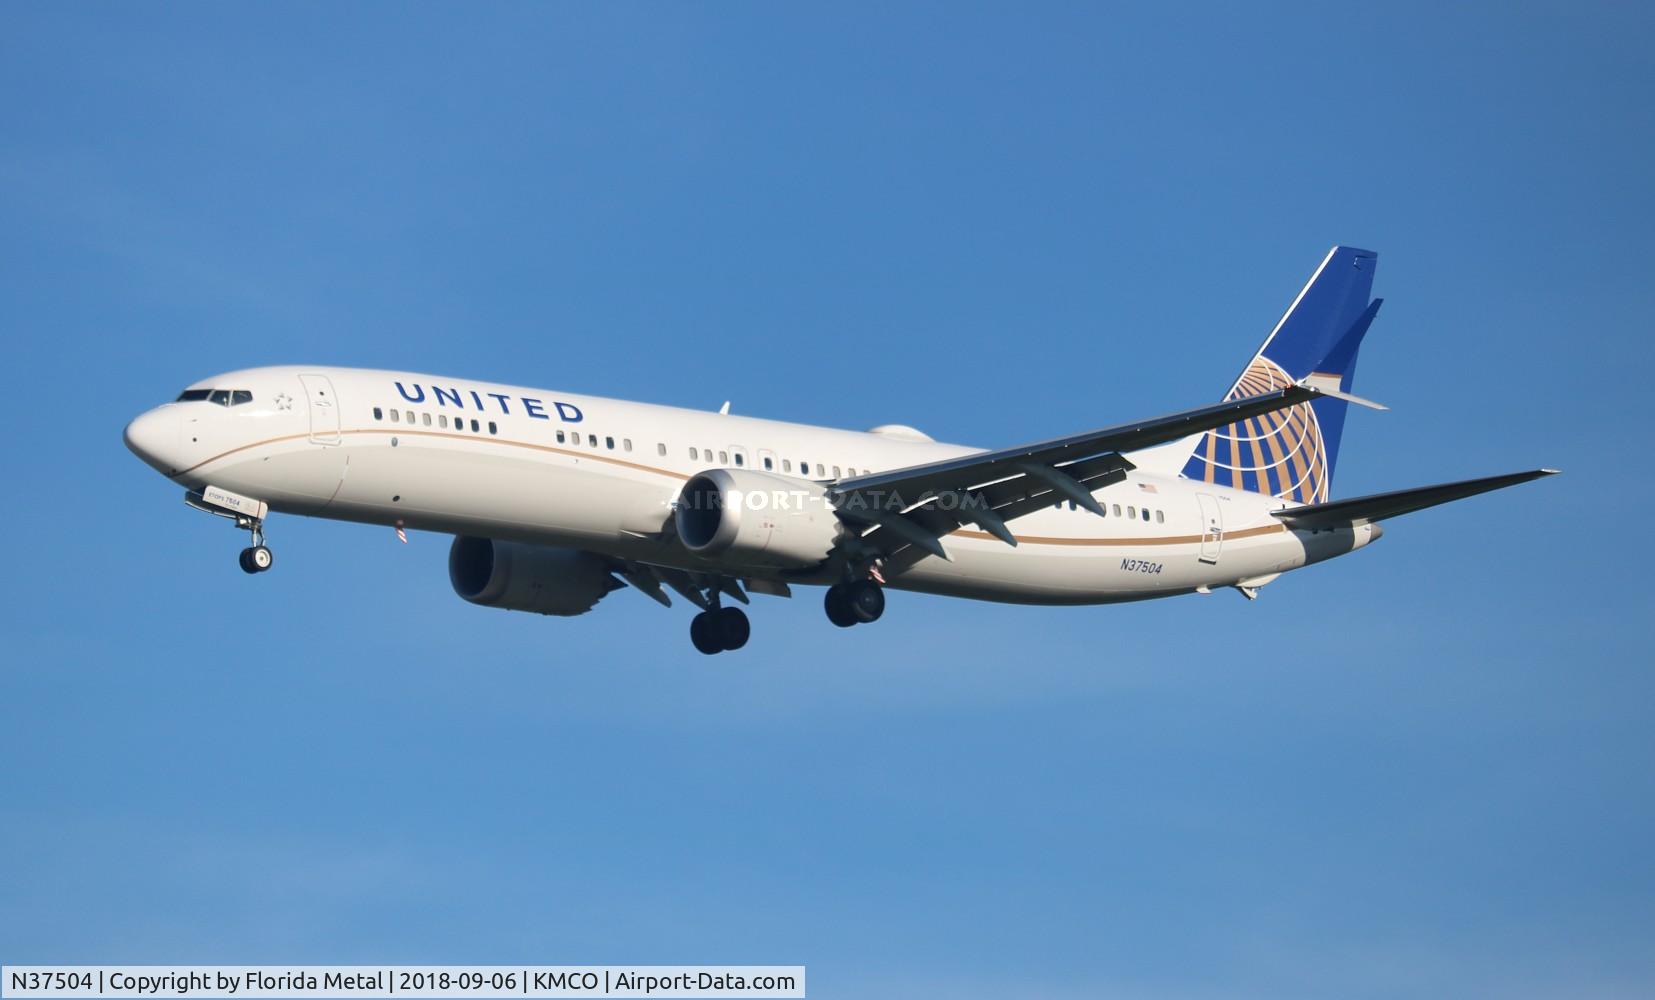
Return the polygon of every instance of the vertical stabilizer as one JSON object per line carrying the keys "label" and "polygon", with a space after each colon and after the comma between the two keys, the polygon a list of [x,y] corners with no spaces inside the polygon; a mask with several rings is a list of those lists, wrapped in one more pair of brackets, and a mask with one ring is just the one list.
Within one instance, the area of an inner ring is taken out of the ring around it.
{"label": "vertical stabilizer", "polygon": [[[1330,251],[1225,396],[1229,400],[1257,395],[1300,381],[1351,392],[1359,347],[1383,300],[1370,299],[1377,253],[1338,245]],[[1275,496],[1297,503],[1318,503],[1327,501],[1348,404],[1341,400],[1325,398],[1205,433],[1199,438],[1182,471],[1187,478]]]}

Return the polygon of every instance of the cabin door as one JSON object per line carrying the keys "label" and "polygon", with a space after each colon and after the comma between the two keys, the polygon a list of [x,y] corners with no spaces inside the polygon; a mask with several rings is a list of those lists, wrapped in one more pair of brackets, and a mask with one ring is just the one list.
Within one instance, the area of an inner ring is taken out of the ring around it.
{"label": "cabin door", "polygon": [[310,426],[310,441],[323,445],[337,445],[341,443],[341,428],[340,407],[330,380],[326,376],[317,374],[303,374],[299,376],[307,396]]}

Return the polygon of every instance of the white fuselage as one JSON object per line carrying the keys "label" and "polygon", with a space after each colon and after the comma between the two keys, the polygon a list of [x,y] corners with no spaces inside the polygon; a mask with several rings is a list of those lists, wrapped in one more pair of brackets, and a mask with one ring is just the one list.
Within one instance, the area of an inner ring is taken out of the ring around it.
{"label": "white fuselage", "polygon": [[[189,490],[211,485],[261,500],[280,512],[580,549],[629,562],[801,583],[799,574],[718,565],[691,554],[668,530],[673,504],[688,478],[707,469],[739,467],[823,482],[971,454],[979,449],[935,442],[902,428],[856,432],[557,392],[400,372],[319,367],[248,369],[204,380],[198,387],[248,392],[252,400],[229,407],[210,400],[167,403],[137,418],[128,430],[128,443],[149,463]],[[1097,494],[1106,518],[1065,503],[1015,520],[1016,548],[969,526],[942,539],[952,560],[924,557],[888,581],[891,587],[996,601],[1039,604],[1088,604],[1135,600],[1227,585],[1255,586],[1282,572],[1359,548],[1379,535],[1377,526],[1314,532],[1290,530],[1270,513],[1286,506],[1280,499],[1184,479],[1163,464],[1133,456],[1140,468]]]}

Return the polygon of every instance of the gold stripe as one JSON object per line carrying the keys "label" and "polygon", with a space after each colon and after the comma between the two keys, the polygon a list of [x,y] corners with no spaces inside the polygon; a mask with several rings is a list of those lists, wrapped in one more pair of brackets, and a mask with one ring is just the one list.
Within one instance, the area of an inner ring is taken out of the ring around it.
{"label": "gold stripe", "polygon": [[[1131,538],[1083,538],[1017,535],[1018,543],[1039,544],[1061,546],[1104,546],[1108,547],[1197,544],[1203,539],[1203,535],[1189,535]],[[1229,540],[1269,534],[1284,533],[1289,529],[1280,523],[1224,533],[1223,538]],[[951,533],[959,537],[986,540],[997,540],[988,533],[961,529]]]}
{"label": "gold stripe", "polygon": [[307,439],[311,436],[309,432],[303,434],[287,435],[260,441],[236,447],[197,463],[187,469],[178,471],[173,475],[185,475],[228,456],[245,450],[296,439]]}
{"label": "gold stripe", "polygon": [[[417,430],[395,430],[374,428],[339,431],[340,436],[368,434],[394,435],[400,437],[417,436],[483,442],[550,453],[567,455],[657,474],[680,480],[688,480],[693,475],[628,461],[589,451],[583,451],[473,434]],[[301,439],[308,439],[312,436],[308,433],[287,435],[239,446],[209,458],[174,475],[184,475],[239,452],[272,444]]]}

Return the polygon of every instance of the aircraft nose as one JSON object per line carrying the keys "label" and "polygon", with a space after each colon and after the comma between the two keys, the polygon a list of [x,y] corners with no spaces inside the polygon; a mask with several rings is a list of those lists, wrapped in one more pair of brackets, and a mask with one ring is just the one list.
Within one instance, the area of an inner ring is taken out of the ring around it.
{"label": "aircraft nose", "polygon": [[177,471],[175,459],[179,450],[181,431],[181,422],[175,410],[169,407],[159,407],[141,414],[126,426],[123,437],[126,445],[135,455],[168,477]]}

